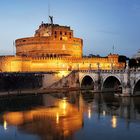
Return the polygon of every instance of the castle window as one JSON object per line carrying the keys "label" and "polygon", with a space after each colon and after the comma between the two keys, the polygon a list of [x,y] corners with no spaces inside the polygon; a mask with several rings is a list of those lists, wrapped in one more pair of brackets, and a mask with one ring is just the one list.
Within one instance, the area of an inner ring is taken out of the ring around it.
{"label": "castle window", "polygon": [[65,35],[67,35],[67,32],[65,32]]}
{"label": "castle window", "polygon": [[62,31],[60,31],[60,35],[62,35]]}
{"label": "castle window", "polygon": [[55,30],[54,35],[55,33],[55,38],[57,38],[57,32]]}
{"label": "castle window", "polygon": [[69,38],[71,38],[71,31],[69,34]]}
{"label": "castle window", "polygon": [[60,37],[60,40],[62,40],[62,37]]}

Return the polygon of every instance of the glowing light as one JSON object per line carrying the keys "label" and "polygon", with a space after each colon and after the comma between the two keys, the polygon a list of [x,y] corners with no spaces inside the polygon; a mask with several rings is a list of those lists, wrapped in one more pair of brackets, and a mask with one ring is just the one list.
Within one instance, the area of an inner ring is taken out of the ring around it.
{"label": "glowing light", "polygon": [[91,116],[91,108],[89,106],[88,111],[88,117],[90,120]]}
{"label": "glowing light", "polygon": [[103,110],[103,116],[106,116],[106,112],[107,111]]}
{"label": "glowing light", "polygon": [[59,113],[57,111],[56,118],[56,123],[59,124]]}
{"label": "glowing light", "polygon": [[64,76],[68,75],[70,73],[67,71],[59,71],[58,76],[58,77],[62,78]]}
{"label": "glowing light", "polygon": [[62,66],[64,69],[65,65],[65,64],[63,64]]}
{"label": "glowing light", "polygon": [[9,123],[7,124],[18,125],[19,125],[23,123],[23,113],[21,112],[9,112],[5,114],[4,116],[5,120]]}
{"label": "glowing light", "polygon": [[65,110],[67,106],[65,97],[62,101],[62,108]]}
{"label": "glowing light", "polygon": [[7,129],[7,122],[8,121],[4,120],[3,126],[6,131]]}
{"label": "glowing light", "polygon": [[67,105],[66,98],[64,98],[60,101],[59,106],[60,108],[63,113],[63,115],[66,115],[66,110],[67,112],[66,108],[67,110]]}
{"label": "glowing light", "polygon": [[117,126],[117,117],[116,116],[112,116],[112,121],[111,119],[112,124],[112,128],[116,128]]}
{"label": "glowing light", "polygon": [[62,50],[66,50],[65,45],[66,44],[63,44],[62,49]]}
{"label": "glowing light", "polygon": [[68,39],[68,38],[64,36],[63,35],[62,40],[67,41]]}

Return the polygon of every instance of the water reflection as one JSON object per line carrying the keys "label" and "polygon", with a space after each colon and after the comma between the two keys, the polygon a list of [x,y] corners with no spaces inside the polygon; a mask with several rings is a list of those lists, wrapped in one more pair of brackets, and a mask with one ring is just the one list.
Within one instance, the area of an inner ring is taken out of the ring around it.
{"label": "water reflection", "polygon": [[88,117],[90,120],[91,116],[91,106],[89,104],[88,109]]}
{"label": "water reflection", "polygon": [[112,128],[116,128],[117,126],[117,117],[114,115],[113,115],[111,120],[112,124]]}
{"label": "water reflection", "polygon": [[8,121],[4,120],[3,125],[4,129],[7,130],[7,122]]}
{"label": "water reflection", "polygon": [[50,106],[45,107],[39,107],[31,109],[32,110],[23,111],[5,112],[2,117],[4,126],[4,129],[7,129],[7,125],[10,126],[12,125],[17,126],[18,130],[22,131],[21,132],[38,135],[43,139],[63,139],[69,137],[71,137],[71,134],[82,128],[83,123],[82,112],[80,112],[77,107],[69,103],[66,99],[67,98],[58,99],[53,97],[49,95],[44,95],[46,99],[48,97],[49,99],[55,100],[54,104]]}
{"label": "water reflection", "polygon": [[107,111],[103,110],[103,116],[106,116],[106,112]]}
{"label": "water reflection", "polygon": [[[27,138],[25,139],[36,140],[83,140],[87,139],[89,140],[96,139],[100,140],[104,138],[104,137],[116,140],[119,138],[120,140],[126,138],[129,140],[133,135],[133,139],[139,139],[140,133],[140,98],[126,98],[114,97],[113,95],[103,94],[95,94],[92,92],[85,92],[72,92],[52,94],[28,96],[28,101],[26,97],[13,97],[13,101],[18,102],[19,104],[14,109],[14,105],[9,106],[9,99],[3,100],[3,108],[4,112],[1,113],[0,118],[1,129],[0,134],[0,138],[6,139],[7,136],[9,136],[13,139],[17,140],[18,138],[15,136],[19,135],[21,139]],[[19,100],[22,99],[22,105],[16,100]],[[12,130],[16,133],[11,136]],[[29,103],[32,98],[33,104]],[[3,132],[2,129],[8,132],[6,133]],[[115,137],[112,137],[114,133]]]}

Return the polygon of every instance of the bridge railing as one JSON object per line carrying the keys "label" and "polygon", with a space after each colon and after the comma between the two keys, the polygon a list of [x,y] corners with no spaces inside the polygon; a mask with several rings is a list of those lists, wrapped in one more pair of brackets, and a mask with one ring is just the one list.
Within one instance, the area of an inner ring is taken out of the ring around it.
{"label": "bridge railing", "polygon": [[[129,69],[128,70],[126,69],[120,69],[106,70],[100,70],[102,69],[96,70],[79,70],[79,72],[86,73],[99,73],[97,72],[104,73],[126,73],[124,72],[129,71],[131,73],[140,73],[140,68],[133,68]],[[77,71],[78,71],[78,70],[77,69]]]}
{"label": "bridge railing", "polygon": [[86,73],[84,72],[89,73],[99,73],[97,72],[106,73],[124,73],[125,72],[124,68],[123,70],[79,70],[79,72],[81,72]]}
{"label": "bridge railing", "polygon": [[137,72],[136,73],[140,72],[140,68],[133,68],[129,69],[130,71],[131,72],[135,72],[133,73]]}

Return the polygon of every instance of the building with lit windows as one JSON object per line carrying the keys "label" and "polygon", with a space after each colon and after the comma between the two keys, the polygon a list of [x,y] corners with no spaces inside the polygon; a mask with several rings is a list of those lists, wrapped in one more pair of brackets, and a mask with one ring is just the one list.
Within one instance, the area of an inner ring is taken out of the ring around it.
{"label": "building with lit windows", "polygon": [[137,53],[135,55],[134,54],[132,58],[136,59],[140,59],[140,48]]}
{"label": "building with lit windows", "polygon": [[110,69],[120,69],[124,68],[124,63],[122,63],[118,62],[118,57],[120,57],[116,54],[111,54],[106,57],[93,57],[91,58],[83,57],[83,39],[74,37],[74,33],[69,26],[61,26],[57,24],[53,24],[53,20],[50,16],[51,22],[52,23],[44,23],[42,22],[38,29],[35,32],[34,36],[32,37],[21,38],[16,40],[15,42],[16,50],[16,55],[14,56],[0,56],[0,71],[3,72],[41,72],[52,71],[83,70],[91,69],[95,70],[100,68],[101,69],[109,70]]}

